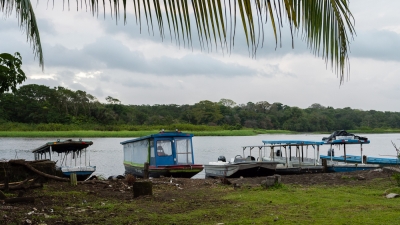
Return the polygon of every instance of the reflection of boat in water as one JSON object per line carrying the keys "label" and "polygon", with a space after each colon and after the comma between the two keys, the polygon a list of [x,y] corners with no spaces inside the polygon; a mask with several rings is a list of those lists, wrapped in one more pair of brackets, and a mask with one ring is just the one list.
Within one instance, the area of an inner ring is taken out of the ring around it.
{"label": "reflection of boat in water", "polygon": [[[338,132],[334,132],[329,138],[323,138],[325,141],[324,145],[331,145],[327,155],[321,155],[320,158],[327,160],[327,172],[350,172],[354,171],[375,169],[380,168],[380,164],[366,164],[365,158],[362,154],[363,148],[362,149],[363,144],[368,144],[371,142],[365,137],[361,137],[342,131],[338,133],[342,136],[337,135]],[[352,159],[358,158],[356,157],[347,156],[345,147],[349,145],[360,145],[360,151],[361,153],[359,157],[360,158],[359,162]],[[343,145],[344,155],[340,157],[335,157],[334,154],[333,145],[341,147]],[[341,135],[346,134],[346,137]]]}
{"label": "reflection of boat in water", "polygon": [[[204,168],[206,177],[225,177],[229,178],[238,177],[254,177],[274,175],[276,166],[278,163],[276,162],[264,161],[263,162],[259,150],[259,157],[255,158],[255,157],[251,155],[251,151],[255,146],[244,146],[243,149],[243,155],[238,155],[234,158],[227,162],[225,156],[220,156],[217,162],[211,162],[208,164],[204,165]],[[245,157],[245,151],[248,147],[250,151],[249,156]]]}
{"label": "reflection of boat in water", "polygon": [[174,177],[184,177],[189,178],[203,170],[203,166],[199,164],[194,164],[194,159],[192,141],[193,134],[182,133],[177,131],[178,132],[162,132],[122,142],[124,153],[124,159],[125,173],[134,175],[140,177],[144,177],[145,163],[148,163],[149,167],[149,177],[171,176]]}
{"label": "reflection of boat in water", "polygon": [[62,172],[63,176],[68,177],[73,173],[75,173],[77,177],[77,180],[85,180],[96,170],[96,166],[92,166],[90,163],[90,149],[88,152],[87,148],[94,143],[91,141],[74,141],[71,139],[63,141],[58,140],[55,142],[49,142],[31,151],[34,153],[35,160],[48,159],[55,161],[54,157],[54,153],[58,153],[56,168],[57,170]]}
{"label": "reflection of boat in water", "polygon": [[[276,174],[284,175],[291,174],[318,173],[322,173],[324,170],[323,166],[318,163],[317,161],[319,153],[319,147],[325,142],[319,141],[292,140],[263,140],[264,146],[259,146],[259,148],[263,148],[267,152],[269,147],[270,153],[268,157],[264,155],[263,160],[268,161],[277,162],[279,163],[276,168]],[[308,147],[313,147],[313,156],[309,157],[308,153],[309,151]],[[292,152],[295,152],[295,156],[292,155]],[[305,150],[306,154],[303,154]]]}

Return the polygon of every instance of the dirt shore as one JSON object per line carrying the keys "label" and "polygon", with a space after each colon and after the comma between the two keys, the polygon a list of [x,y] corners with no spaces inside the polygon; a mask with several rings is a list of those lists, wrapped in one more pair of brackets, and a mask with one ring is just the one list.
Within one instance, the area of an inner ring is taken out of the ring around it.
{"label": "dirt shore", "polygon": [[[36,198],[34,203],[18,203],[10,204],[0,200],[0,224],[80,224],[78,219],[76,223],[61,219],[67,216],[71,217],[83,215],[84,211],[77,211],[76,207],[71,207],[79,202],[83,206],[88,203],[93,202],[98,202],[100,198],[102,204],[108,200],[119,200],[120,202],[135,201],[143,207],[146,207],[146,201],[158,202],[161,204],[172,199],[178,199],[192,201],[194,193],[205,192],[209,192],[212,188],[224,185],[231,185],[237,188],[260,186],[261,181],[266,179],[265,177],[247,178],[240,178],[223,180],[219,179],[197,179],[171,178],[163,177],[165,178],[150,179],[153,184],[153,196],[143,196],[133,199],[132,189],[124,179],[118,180],[96,181],[89,182],[72,186],[66,182],[61,182],[51,181],[45,184],[44,188],[34,189],[29,189],[23,192],[23,196]],[[304,186],[315,185],[352,185],[350,186],[364,185],[377,178],[382,178],[389,179],[391,172],[384,170],[372,170],[347,173],[328,173],[296,175],[289,175],[281,176],[281,182],[286,185],[300,185]],[[54,193],[61,190],[70,194],[55,196]],[[88,207],[83,210],[90,215],[91,207]],[[207,201],[207,197],[203,197],[197,201]],[[39,218],[45,218],[46,223],[41,223]],[[18,194],[20,191],[8,192]]]}

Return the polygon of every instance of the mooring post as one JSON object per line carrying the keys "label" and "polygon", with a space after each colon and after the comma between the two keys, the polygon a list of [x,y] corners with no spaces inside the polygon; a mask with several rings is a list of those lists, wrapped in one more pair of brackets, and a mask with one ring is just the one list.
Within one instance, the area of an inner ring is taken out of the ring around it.
{"label": "mooring post", "polygon": [[323,172],[327,172],[327,159],[322,159]]}
{"label": "mooring post", "polygon": [[143,177],[144,179],[148,179],[149,177],[149,163],[147,162],[145,162],[144,165]]}
{"label": "mooring post", "polygon": [[70,183],[72,186],[76,186],[77,184],[77,178],[76,173],[71,173],[70,176]]}

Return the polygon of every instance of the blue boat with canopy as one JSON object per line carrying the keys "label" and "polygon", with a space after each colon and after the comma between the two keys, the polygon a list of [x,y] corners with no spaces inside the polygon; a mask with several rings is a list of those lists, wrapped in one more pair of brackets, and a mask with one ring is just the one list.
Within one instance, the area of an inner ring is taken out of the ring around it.
{"label": "blue boat with canopy", "polygon": [[203,165],[194,163],[194,159],[192,139],[193,134],[183,133],[179,131],[171,132],[167,132],[161,131],[163,132],[121,142],[120,144],[123,145],[125,174],[131,174],[138,177],[144,177],[145,163],[149,164],[149,177],[158,177],[162,176],[169,177],[178,177],[189,178],[203,170]]}
{"label": "blue boat with canopy", "polygon": [[[370,144],[370,140],[364,137],[360,138],[352,134],[351,135],[331,137],[329,140],[325,139],[324,145],[328,145],[331,147],[328,151],[328,155],[321,155],[320,158],[327,160],[327,172],[349,172],[363,170],[367,170],[376,169],[382,167],[378,164],[366,164],[366,157],[363,157],[363,145]],[[360,145],[360,161],[353,160],[358,157],[347,156],[346,147],[350,145]],[[333,146],[342,147],[344,152],[343,156],[337,157],[334,156],[334,151]]]}

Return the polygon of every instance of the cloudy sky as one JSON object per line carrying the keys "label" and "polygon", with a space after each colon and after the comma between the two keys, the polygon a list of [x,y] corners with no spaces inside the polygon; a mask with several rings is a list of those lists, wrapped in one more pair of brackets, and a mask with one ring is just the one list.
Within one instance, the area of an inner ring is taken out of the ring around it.
{"label": "cloudy sky", "polygon": [[95,96],[103,103],[108,95],[118,99],[124,104],[193,104],[202,100],[218,101],[223,98],[230,99],[239,104],[258,101],[279,102],[291,106],[306,108],[315,103],[336,108],[348,107],[365,110],[400,111],[400,44],[400,1],[381,0],[378,4],[371,0],[352,0],[349,5],[354,16],[357,35],[351,43],[350,64],[350,77],[341,85],[338,77],[325,63],[323,59],[312,55],[301,38],[295,38],[295,48],[291,49],[291,42],[288,24],[284,24],[282,47],[275,50],[275,41],[270,30],[266,31],[264,47],[259,49],[256,58],[250,57],[243,34],[238,32],[234,48],[230,54],[214,48],[210,51],[199,49],[197,36],[193,36],[193,47],[185,48],[182,43],[178,45],[168,37],[162,41],[156,28],[154,35],[143,24],[141,34],[133,14],[128,13],[126,26],[121,20],[117,23],[110,15],[94,17],[84,9],[78,12],[74,11],[75,2],[71,1],[71,11],[63,10],[62,3],[47,6],[47,1],[40,1],[35,8],[44,53],[45,69],[41,70],[24,33],[20,29],[15,15],[6,18],[3,14],[0,21],[0,52],[21,52],[23,59],[23,69],[28,77],[24,84],[42,84],[50,87],[62,86],[75,90],[83,90]]}

